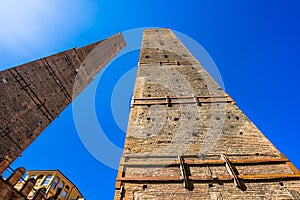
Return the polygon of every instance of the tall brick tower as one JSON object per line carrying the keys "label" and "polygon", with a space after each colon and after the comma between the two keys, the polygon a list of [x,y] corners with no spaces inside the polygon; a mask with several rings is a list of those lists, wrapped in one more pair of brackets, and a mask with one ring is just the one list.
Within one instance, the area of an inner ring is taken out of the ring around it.
{"label": "tall brick tower", "polygon": [[131,105],[130,115],[123,155],[121,159],[116,185],[115,200],[171,199],[175,200],[188,199],[211,199],[215,200],[232,199],[300,199],[300,173],[287,158],[283,156],[245,115],[232,100],[209,75],[200,64],[188,51],[169,29],[151,29],[145,30],[141,50],[135,87]]}
{"label": "tall brick tower", "polygon": [[10,162],[16,159],[55,118],[57,118],[64,108],[92,81],[94,76],[126,45],[121,33],[98,42],[81,48],[76,48],[47,57],[6,70],[0,72],[0,169],[0,175],[7,166]]}

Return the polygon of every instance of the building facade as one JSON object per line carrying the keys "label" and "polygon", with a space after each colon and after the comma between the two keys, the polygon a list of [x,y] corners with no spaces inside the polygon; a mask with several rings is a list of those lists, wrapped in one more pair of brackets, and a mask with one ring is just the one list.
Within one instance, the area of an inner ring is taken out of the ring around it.
{"label": "building facade", "polygon": [[83,200],[85,199],[77,187],[62,173],[58,170],[32,170],[26,171],[25,168],[21,167],[15,170],[14,170],[9,167],[1,174],[0,183],[0,200],[10,200],[14,199],[23,200]]}
{"label": "building facade", "polygon": [[46,188],[42,187],[35,189],[36,180],[34,178],[28,179],[26,181],[22,178],[26,175],[26,171],[25,168],[21,167],[14,170],[9,167],[1,174],[0,181],[0,199],[3,200],[27,200],[31,199],[36,200],[49,200],[46,196]]}
{"label": "building facade", "polygon": [[34,190],[28,195],[28,199],[33,199],[34,196],[36,191],[37,191],[41,188],[45,188],[46,190],[46,196],[49,200],[53,199],[62,200],[73,200],[84,199],[78,188],[62,173],[58,170],[28,170],[27,172],[27,176],[24,181],[26,181],[30,179],[35,179],[36,183],[34,187]]}
{"label": "building facade", "polygon": [[181,200],[210,199],[214,200],[231,199],[300,199],[300,173],[286,157],[280,153],[239,108],[230,96],[225,93],[222,89],[176,37],[170,29],[149,29],[144,32],[131,108],[123,154],[120,164],[116,185],[115,200],[137,200],[154,199],[161,200],[166,199]]}

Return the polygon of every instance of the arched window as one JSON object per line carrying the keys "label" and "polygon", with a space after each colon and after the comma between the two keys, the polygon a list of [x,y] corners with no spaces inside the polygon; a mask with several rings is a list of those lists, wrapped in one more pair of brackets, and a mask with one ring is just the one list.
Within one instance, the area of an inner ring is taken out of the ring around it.
{"label": "arched window", "polygon": [[57,188],[57,189],[65,187],[64,186],[64,182],[62,182],[64,181],[60,182]]}
{"label": "arched window", "polygon": [[49,183],[52,177],[52,175],[48,175],[44,180],[42,184],[42,186],[47,186]]}
{"label": "arched window", "polygon": [[65,199],[65,198],[67,194],[67,192],[65,188],[61,193],[61,197]]}
{"label": "arched window", "polygon": [[20,181],[23,182],[26,178],[27,176],[28,178],[28,172],[25,172],[25,173],[22,177]]}
{"label": "arched window", "polygon": [[36,186],[42,185],[41,184],[41,183],[44,177],[43,175],[39,175],[36,179]]}
{"label": "arched window", "polygon": [[59,178],[57,177],[55,177],[51,184],[51,189],[55,189],[55,188],[57,185],[59,181]]}
{"label": "arched window", "polygon": [[34,178],[34,180],[36,176],[35,175],[31,175],[28,179]]}
{"label": "arched window", "polygon": [[64,182],[62,182],[64,181],[60,182],[56,190],[56,191],[60,193],[61,196],[65,195],[64,192],[66,190],[62,189],[64,188]]}
{"label": "arched window", "polygon": [[70,188],[67,184],[65,187],[65,189],[63,189],[62,193],[61,191],[61,196],[64,200],[65,199],[69,191],[69,187]]}

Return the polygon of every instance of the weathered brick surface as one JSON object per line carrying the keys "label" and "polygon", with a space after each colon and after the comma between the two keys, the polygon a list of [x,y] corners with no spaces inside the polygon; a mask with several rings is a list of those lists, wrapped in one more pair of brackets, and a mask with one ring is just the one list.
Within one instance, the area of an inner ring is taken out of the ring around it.
{"label": "weathered brick surface", "polygon": [[300,194],[295,190],[291,189],[286,186],[281,186],[277,183],[251,183],[247,184],[247,191],[244,192],[235,187],[232,183],[225,183],[221,185],[217,184],[210,185],[210,187],[206,184],[194,184],[195,189],[192,191],[184,190],[181,185],[177,184],[148,184],[146,190],[143,190],[142,184],[126,184],[125,186],[126,190],[124,199],[157,200],[171,199],[176,200],[186,200],[203,199],[207,200],[238,199],[254,199],[252,200],[275,199],[277,200],[282,199],[298,199],[296,195]]}
{"label": "weathered brick surface", "polygon": [[27,197],[34,187],[36,183],[36,180],[33,178],[31,178],[27,180],[23,186],[20,191],[23,195]]}
{"label": "weathered brick surface", "polygon": [[9,184],[1,178],[0,179],[0,199],[3,200],[27,200],[27,198],[22,194],[15,189],[14,188],[14,187]]}
{"label": "weathered brick surface", "polygon": [[[131,107],[123,156],[123,160],[128,163],[163,162],[178,162],[177,156],[195,155],[194,160],[221,160],[220,155],[225,154],[229,160],[236,159],[278,159],[282,158],[281,154],[236,105],[227,98],[225,93],[200,64],[184,47],[171,31],[167,29],[151,29],[144,32],[143,40],[133,98],[144,98],[133,102],[148,102],[149,105],[135,105]],[[227,181],[205,181],[201,183],[191,181],[194,189],[188,190],[184,188],[182,182],[154,182],[148,181],[130,182],[122,181],[123,195],[120,194],[120,190],[116,190],[115,199],[131,200],[160,199],[298,199],[300,181],[291,180],[245,181],[246,190],[242,191],[234,185],[233,180]],[[181,172],[178,166],[128,166],[124,168],[123,177],[161,177],[165,176],[176,177],[181,176]],[[239,165],[234,166],[237,175],[282,174],[295,174],[286,163],[269,163],[265,164]],[[187,169],[190,176],[207,176],[214,177],[230,175],[225,165],[209,166],[188,166]],[[218,98],[204,98],[200,101],[220,101],[215,103],[189,104],[185,103],[192,100],[180,99],[171,101],[181,101],[181,104],[163,105],[154,105],[149,102],[158,102],[162,100],[150,99],[154,97],[186,97],[201,96],[216,97]]]}
{"label": "weathered brick surface", "polygon": [[33,199],[34,200],[43,200],[46,193],[46,188],[40,188],[37,192]]}
{"label": "weathered brick surface", "polygon": [[81,48],[76,48],[44,58],[16,67],[0,72],[0,145],[0,158],[9,155],[14,161],[22,152],[60,113],[85,87],[92,79],[94,75],[100,71],[125,45],[121,33],[107,39]]}
{"label": "weathered brick surface", "polygon": [[25,168],[21,167],[19,168],[17,168],[11,175],[8,179],[7,182],[13,186],[17,184],[18,182],[22,177],[25,173],[26,172]]}
{"label": "weathered brick surface", "polygon": [[0,160],[0,174],[1,174],[8,168],[12,161],[12,159],[8,156],[5,157],[1,159],[3,160]]}

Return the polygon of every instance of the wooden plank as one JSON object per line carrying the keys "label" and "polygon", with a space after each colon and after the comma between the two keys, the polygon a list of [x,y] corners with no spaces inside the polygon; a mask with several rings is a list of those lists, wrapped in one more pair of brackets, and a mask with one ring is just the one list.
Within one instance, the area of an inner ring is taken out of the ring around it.
{"label": "wooden plank", "polygon": [[142,98],[132,98],[135,100],[163,100],[166,98],[164,97],[146,97]]}
{"label": "wooden plank", "polygon": [[[122,181],[118,181],[121,179],[122,179],[125,167],[124,166],[120,166],[118,171],[116,183],[115,185],[115,189],[116,189],[120,190],[122,185]],[[124,162],[126,161],[124,157],[122,157],[120,161],[120,162]]]}
{"label": "wooden plank", "polygon": [[287,164],[290,168],[295,174],[300,174],[299,170],[291,163],[293,162],[287,162]]}
{"label": "wooden plank", "polygon": [[[184,180],[184,176],[133,176],[129,176],[127,177],[123,177],[119,179],[116,180],[118,181],[131,182],[171,182],[180,183]],[[300,175],[292,174],[258,174],[254,175],[237,175],[239,179],[246,181],[255,181],[272,180],[295,179],[299,179]],[[215,178],[213,178],[209,176],[189,176],[189,180],[197,182],[201,182],[224,181],[233,181],[234,177],[230,175],[225,175],[223,176],[219,176]]]}
{"label": "wooden plank", "polygon": [[[193,99],[194,97],[199,98],[206,98],[204,99],[209,98],[227,98],[226,94],[225,96],[169,96],[170,99]],[[167,98],[165,97],[142,97],[138,98],[132,98],[135,100],[164,100]]]}
{"label": "wooden plank", "polygon": [[118,176],[117,174],[117,179],[115,187],[115,189],[120,189],[122,184],[122,181],[121,180],[123,176],[123,171],[124,167],[122,165],[120,168],[119,166]]}
{"label": "wooden plank", "polygon": [[119,179],[117,179],[117,181],[121,181],[130,182],[134,181],[139,182],[148,182],[146,181],[155,182],[171,182],[169,181],[176,182],[181,182],[183,181],[183,177],[181,176],[142,176],[138,177],[134,176],[130,176],[126,177],[123,177]]}
{"label": "wooden plank", "polygon": [[[137,105],[137,106],[142,105],[164,105],[179,104],[195,104],[195,102],[193,101],[189,101],[187,102],[168,102],[170,103],[166,102],[136,102],[133,104],[134,106]],[[225,101],[226,100],[222,101],[199,101],[197,102],[201,104],[204,103],[232,103],[232,101],[227,101],[229,100]]]}
{"label": "wooden plank", "polygon": [[[229,160],[232,164],[237,165],[252,165],[273,164],[277,164],[289,162],[290,161],[286,158],[267,158],[263,159],[241,159]],[[180,164],[179,161],[151,161],[135,162],[137,161],[131,162],[121,162],[120,165],[130,167],[142,167],[147,166],[151,167],[168,166],[177,166]],[[224,165],[226,161],[222,160],[185,160],[185,164],[198,166],[199,165]]]}
{"label": "wooden plank", "polygon": [[[124,156],[127,160],[133,158],[174,158],[175,161],[178,157],[178,155],[150,155],[152,154],[144,155],[137,155],[127,154],[129,155],[124,155]],[[268,158],[272,157],[273,158],[277,158],[281,155],[273,154],[264,154],[254,153],[251,153],[247,154],[224,154],[227,156],[250,156],[261,157],[263,156]],[[193,154],[195,155],[182,155],[182,157],[187,158],[192,158],[199,159],[199,155]],[[207,154],[206,157],[220,157],[220,154]],[[280,158],[282,158],[281,156]]]}
{"label": "wooden plank", "polygon": [[[177,65],[177,62],[171,61],[166,62],[164,61],[156,62],[152,61],[154,62],[146,62],[148,63],[143,62],[139,62],[139,64],[146,65],[154,65],[152,64],[161,65],[161,64],[168,65]],[[193,61],[181,61],[180,64],[183,65],[190,65],[190,66],[194,64],[199,64],[199,62]]]}
{"label": "wooden plank", "polygon": [[[287,164],[290,168],[295,174],[300,174],[299,170],[294,166],[292,162],[288,161],[287,160]],[[288,160],[283,153],[282,155],[281,153],[281,157],[284,159]]]}
{"label": "wooden plank", "polygon": [[244,180],[262,180],[279,179],[287,179],[296,178],[300,178],[300,175],[298,174],[259,174],[255,175],[238,175],[239,177],[240,178]]}
{"label": "wooden plank", "polygon": [[178,157],[180,164],[180,168],[181,174],[183,178],[183,184],[184,188],[188,189],[189,187],[189,182],[185,166],[185,164],[184,160],[182,156],[178,156]]}
{"label": "wooden plank", "polygon": [[230,160],[231,163],[236,164],[260,164],[275,163],[273,164],[278,163],[284,163],[289,161],[288,159],[284,158],[265,158],[263,159],[240,159]]}

